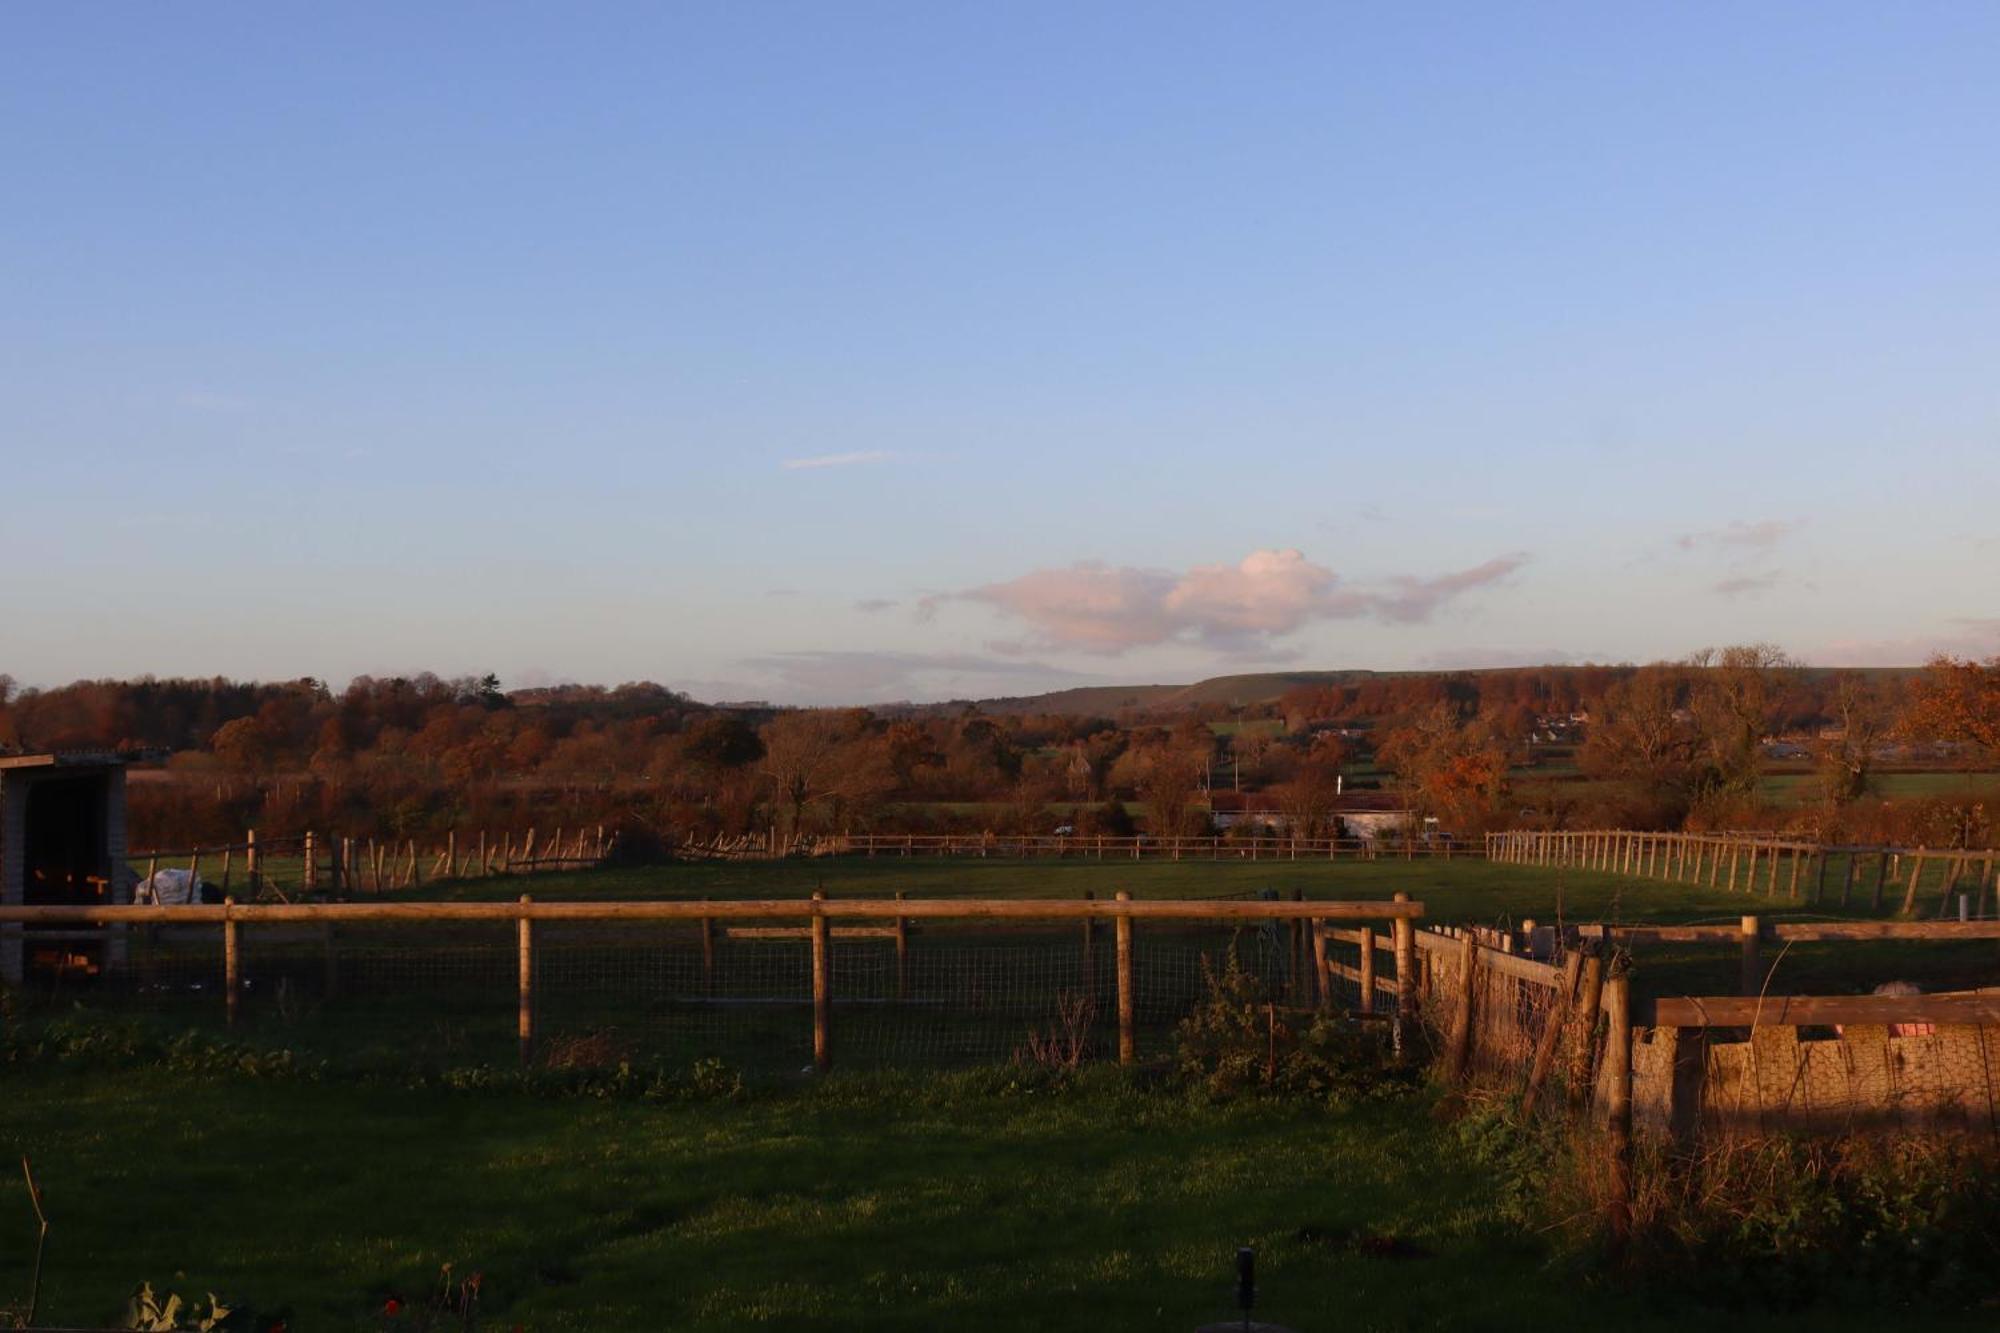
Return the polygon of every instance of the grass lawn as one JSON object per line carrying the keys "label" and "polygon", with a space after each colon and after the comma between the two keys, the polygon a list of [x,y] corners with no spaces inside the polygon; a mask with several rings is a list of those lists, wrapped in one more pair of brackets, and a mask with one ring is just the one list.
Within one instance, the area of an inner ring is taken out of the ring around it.
{"label": "grass lawn", "polygon": [[542,900],[714,899],[807,897],[817,889],[835,897],[888,897],[899,891],[913,897],[1080,898],[1089,891],[1104,899],[1123,889],[1137,898],[1231,898],[1273,889],[1287,897],[1301,889],[1309,899],[1384,899],[1401,890],[1426,904],[1427,919],[1447,923],[1575,920],[1674,921],[1729,918],[1745,910],[1743,893],[1569,869],[1493,864],[1480,860],[1223,860],[1144,861],[892,857],[696,863],[455,882],[397,896],[508,901],[527,891]]}
{"label": "grass lawn", "polygon": [[[1641,1296],[1572,1273],[1421,1095],[1339,1109],[1298,1101],[1207,1102],[1103,1064],[1063,1091],[1029,1090],[1003,1068],[767,1077],[744,1100],[651,1102],[490,1090],[453,1092],[398,1072],[509,1059],[506,970],[468,1001],[493,1028],[495,1054],[472,1047],[448,1019],[454,989],[353,997],[293,1014],[261,991],[247,1006],[244,1040],[320,1056],[367,1046],[372,1059],[315,1077],[170,1067],[154,1056],[0,1062],[0,1154],[33,1156],[53,1220],[42,1321],[81,1325],[111,1319],[141,1279],[193,1298],[212,1290],[266,1312],[289,1308],[291,1330],[416,1327],[377,1314],[390,1296],[419,1305],[444,1263],[485,1274],[484,1327],[506,1329],[1188,1329],[1227,1313],[1234,1247],[1258,1246],[1265,1315],[1299,1329],[1678,1327],[1718,1316],[1677,1297]],[[726,898],[806,895],[1071,897],[1127,889],[1142,898],[1304,891],[1313,898],[1383,898],[1405,889],[1441,921],[1569,919],[1725,919],[1767,903],[1724,891],[1565,870],[1468,862],[1077,862],[842,858],[612,870],[433,886],[423,894],[473,898]],[[1906,974],[1912,948],[1963,979],[1989,977],[2000,950],[1985,945],[1800,947],[1780,963],[1820,988],[1856,989],[1858,966]],[[1638,972],[1694,990],[1734,990],[1734,952],[1659,948],[1641,954]],[[26,1294],[32,1219],[17,1187],[0,1187],[0,1306]],[[1821,1310],[1767,1327],[1879,1328],[1882,1311]],[[836,1020],[836,1045],[862,1034],[864,1011]],[[215,1019],[207,992],[181,1000]],[[156,1032],[182,1020],[157,1012]]]}
{"label": "grass lawn", "polygon": [[[1414,1097],[1337,1112],[1297,1102],[1207,1103],[1137,1087],[1110,1069],[1067,1091],[1003,1094],[997,1077],[843,1079],[747,1101],[663,1105],[56,1067],[9,1070],[0,1108],[0,1148],[32,1154],[53,1221],[42,1320],[77,1325],[111,1320],[140,1279],[193,1297],[213,1290],[305,1330],[401,1327],[375,1317],[389,1297],[421,1302],[443,1263],[484,1274],[483,1327],[538,1329],[1186,1329],[1227,1312],[1234,1246],[1258,1247],[1264,1312],[1299,1329],[1674,1327],[1695,1316],[1548,1271],[1549,1254]],[[33,1225],[17,1190],[0,1210],[0,1300],[25,1294]],[[1820,1313],[1814,1328],[1873,1326]]]}

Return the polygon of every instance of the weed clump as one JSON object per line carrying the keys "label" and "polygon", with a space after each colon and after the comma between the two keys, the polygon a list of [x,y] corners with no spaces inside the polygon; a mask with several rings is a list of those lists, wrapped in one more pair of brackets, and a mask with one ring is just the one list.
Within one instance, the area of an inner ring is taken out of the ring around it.
{"label": "weed clump", "polygon": [[1280,1005],[1262,980],[1244,969],[1232,952],[1219,972],[1205,956],[1202,965],[1207,996],[1179,1025],[1175,1067],[1178,1078],[1191,1089],[1216,1099],[1255,1093],[1314,1098],[1335,1104],[1410,1091],[1420,1084],[1420,1073],[1393,1058],[1385,1025],[1371,1025],[1330,1013],[1306,1012]]}

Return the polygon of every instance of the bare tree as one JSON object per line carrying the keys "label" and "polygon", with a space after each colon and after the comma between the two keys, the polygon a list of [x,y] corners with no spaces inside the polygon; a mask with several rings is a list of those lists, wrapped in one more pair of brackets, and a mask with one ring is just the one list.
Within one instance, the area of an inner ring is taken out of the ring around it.
{"label": "bare tree", "polygon": [[1827,800],[1841,805],[1868,792],[1875,757],[1895,718],[1895,709],[1889,690],[1860,672],[1842,672],[1837,679],[1833,704],[1835,726],[1832,734],[1823,738],[1819,746],[1819,769]]}
{"label": "bare tree", "polygon": [[894,778],[881,746],[870,745],[864,729],[852,714],[823,709],[782,714],[765,725],[760,733],[765,752],[759,769],[789,817],[792,832],[801,830],[808,808],[824,803],[833,806],[837,817],[843,807],[884,790]]}
{"label": "bare tree", "polygon": [[1761,769],[1761,742],[1776,727],[1786,696],[1800,674],[1797,664],[1775,645],[1760,643],[1705,650],[1689,660],[1694,671],[1693,712],[1702,730],[1711,767],[1706,784],[1710,794],[1743,796],[1754,792]]}

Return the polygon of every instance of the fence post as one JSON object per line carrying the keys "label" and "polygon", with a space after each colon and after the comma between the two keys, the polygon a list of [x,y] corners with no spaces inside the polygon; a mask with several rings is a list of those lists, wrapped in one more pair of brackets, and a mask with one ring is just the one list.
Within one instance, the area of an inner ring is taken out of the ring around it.
{"label": "fence post", "polygon": [[1623,1246],[1630,1234],[1632,1189],[1631,1126],[1631,1030],[1628,976],[1619,976],[1606,983],[1605,1007],[1610,1029],[1607,1041],[1605,1069],[1608,1086],[1607,1164],[1609,1173],[1606,1222],[1613,1252]]}
{"label": "fence post", "polygon": [[[1085,915],[1082,920],[1082,987],[1094,1006],[1096,993],[1095,946],[1095,924],[1093,916]],[[1094,890],[1085,890],[1084,897],[1087,903],[1095,899]]]}
{"label": "fence post", "polygon": [[[245,837],[245,865],[246,881],[254,897],[259,891],[259,869],[255,828],[248,828]],[[227,882],[227,874],[225,870],[225,885]]]}
{"label": "fence post", "polygon": [[830,954],[828,921],[823,912],[824,893],[816,890],[812,896],[811,941],[812,963],[813,1041],[814,1066],[817,1073],[826,1074],[831,1068],[830,1030],[831,1004]]}
{"label": "fence post", "polygon": [[[894,920],[894,937],[896,968],[896,993],[898,1001],[907,1000],[907,972],[908,942],[907,919],[899,914]],[[904,891],[896,891],[895,898],[900,902],[905,896]]]}
{"label": "fence post", "polygon": [[1372,924],[1364,924],[1359,927],[1360,943],[1359,981],[1360,991],[1360,1006],[1362,1013],[1374,1012],[1376,988],[1375,965],[1375,932]]}
{"label": "fence post", "polygon": [[[1132,920],[1128,912],[1120,911],[1115,920],[1115,940],[1120,1064],[1131,1065],[1136,1061],[1136,1043],[1134,1027],[1134,1005]],[[1129,903],[1131,894],[1121,889],[1115,896],[1119,904]]]}
{"label": "fence post", "polygon": [[520,1060],[524,1068],[531,1063],[534,1033],[533,1014],[533,978],[532,923],[526,911],[532,901],[530,895],[522,894],[519,900],[522,911],[517,919],[517,969],[518,1003],[517,1030]]}
{"label": "fence post", "polygon": [[1754,915],[1744,915],[1740,921],[1741,941],[1741,954],[1740,993],[1746,996],[1758,995],[1762,988],[1762,982],[1759,949],[1759,918]]}
{"label": "fence post", "polygon": [[315,835],[311,830],[307,830],[304,836],[304,858],[302,884],[305,891],[309,894],[315,889],[317,884]]}
{"label": "fence post", "polygon": [[1474,995],[1478,966],[1477,943],[1469,930],[1461,938],[1458,965],[1459,993],[1455,999],[1454,1015],[1448,1038],[1445,1078],[1447,1082],[1457,1083],[1467,1076],[1473,1039]]}
{"label": "fence post", "polygon": [[702,963],[704,992],[711,995],[714,990],[716,956],[715,943],[715,922],[713,917],[705,915],[700,919],[700,938],[702,950]]}
{"label": "fence post", "polygon": [[1329,972],[1325,921],[1315,917],[1310,924],[1317,996],[1317,1008],[1323,1012],[1331,1007],[1331,977]]}
{"label": "fence post", "polygon": [[[1290,973],[1292,981],[1292,998],[1297,1002],[1309,1002],[1312,995],[1311,984],[1308,980],[1310,951],[1306,918],[1295,915],[1287,920],[1287,939],[1290,951]],[[1303,888],[1294,888],[1292,898],[1295,903],[1302,903],[1304,899]]]}
{"label": "fence post", "polygon": [[[1408,917],[1397,917],[1392,923],[1392,935],[1398,990],[1398,1016],[1406,1020],[1416,1015],[1418,998],[1414,961],[1414,925]],[[1409,902],[1409,894],[1398,890],[1393,896],[1393,901],[1400,903]]]}
{"label": "fence post", "polygon": [[1594,1062],[1595,1030],[1601,1009],[1604,981],[1605,961],[1601,953],[1594,952],[1586,955],[1583,967],[1580,1011],[1576,1045],[1572,1053],[1572,1065],[1569,1091],[1572,1107],[1580,1107],[1588,1096],[1591,1085]]}
{"label": "fence post", "polygon": [[229,1026],[235,1026],[238,1018],[241,985],[239,935],[239,927],[234,914],[235,899],[225,896],[223,903],[224,912],[223,935],[225,979],[226,1017]]}

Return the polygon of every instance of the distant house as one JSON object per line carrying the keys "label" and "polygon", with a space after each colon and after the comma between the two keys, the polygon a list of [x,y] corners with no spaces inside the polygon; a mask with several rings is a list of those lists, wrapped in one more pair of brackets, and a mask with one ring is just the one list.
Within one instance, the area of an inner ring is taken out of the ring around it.
{"label": "distant house", "polygon": [[1339,817],[1351,836],[1373,839],[1401,834],[1411,824],[1411,812],[1405,809],[1372,809],[1368,810],[1341,810]]}

